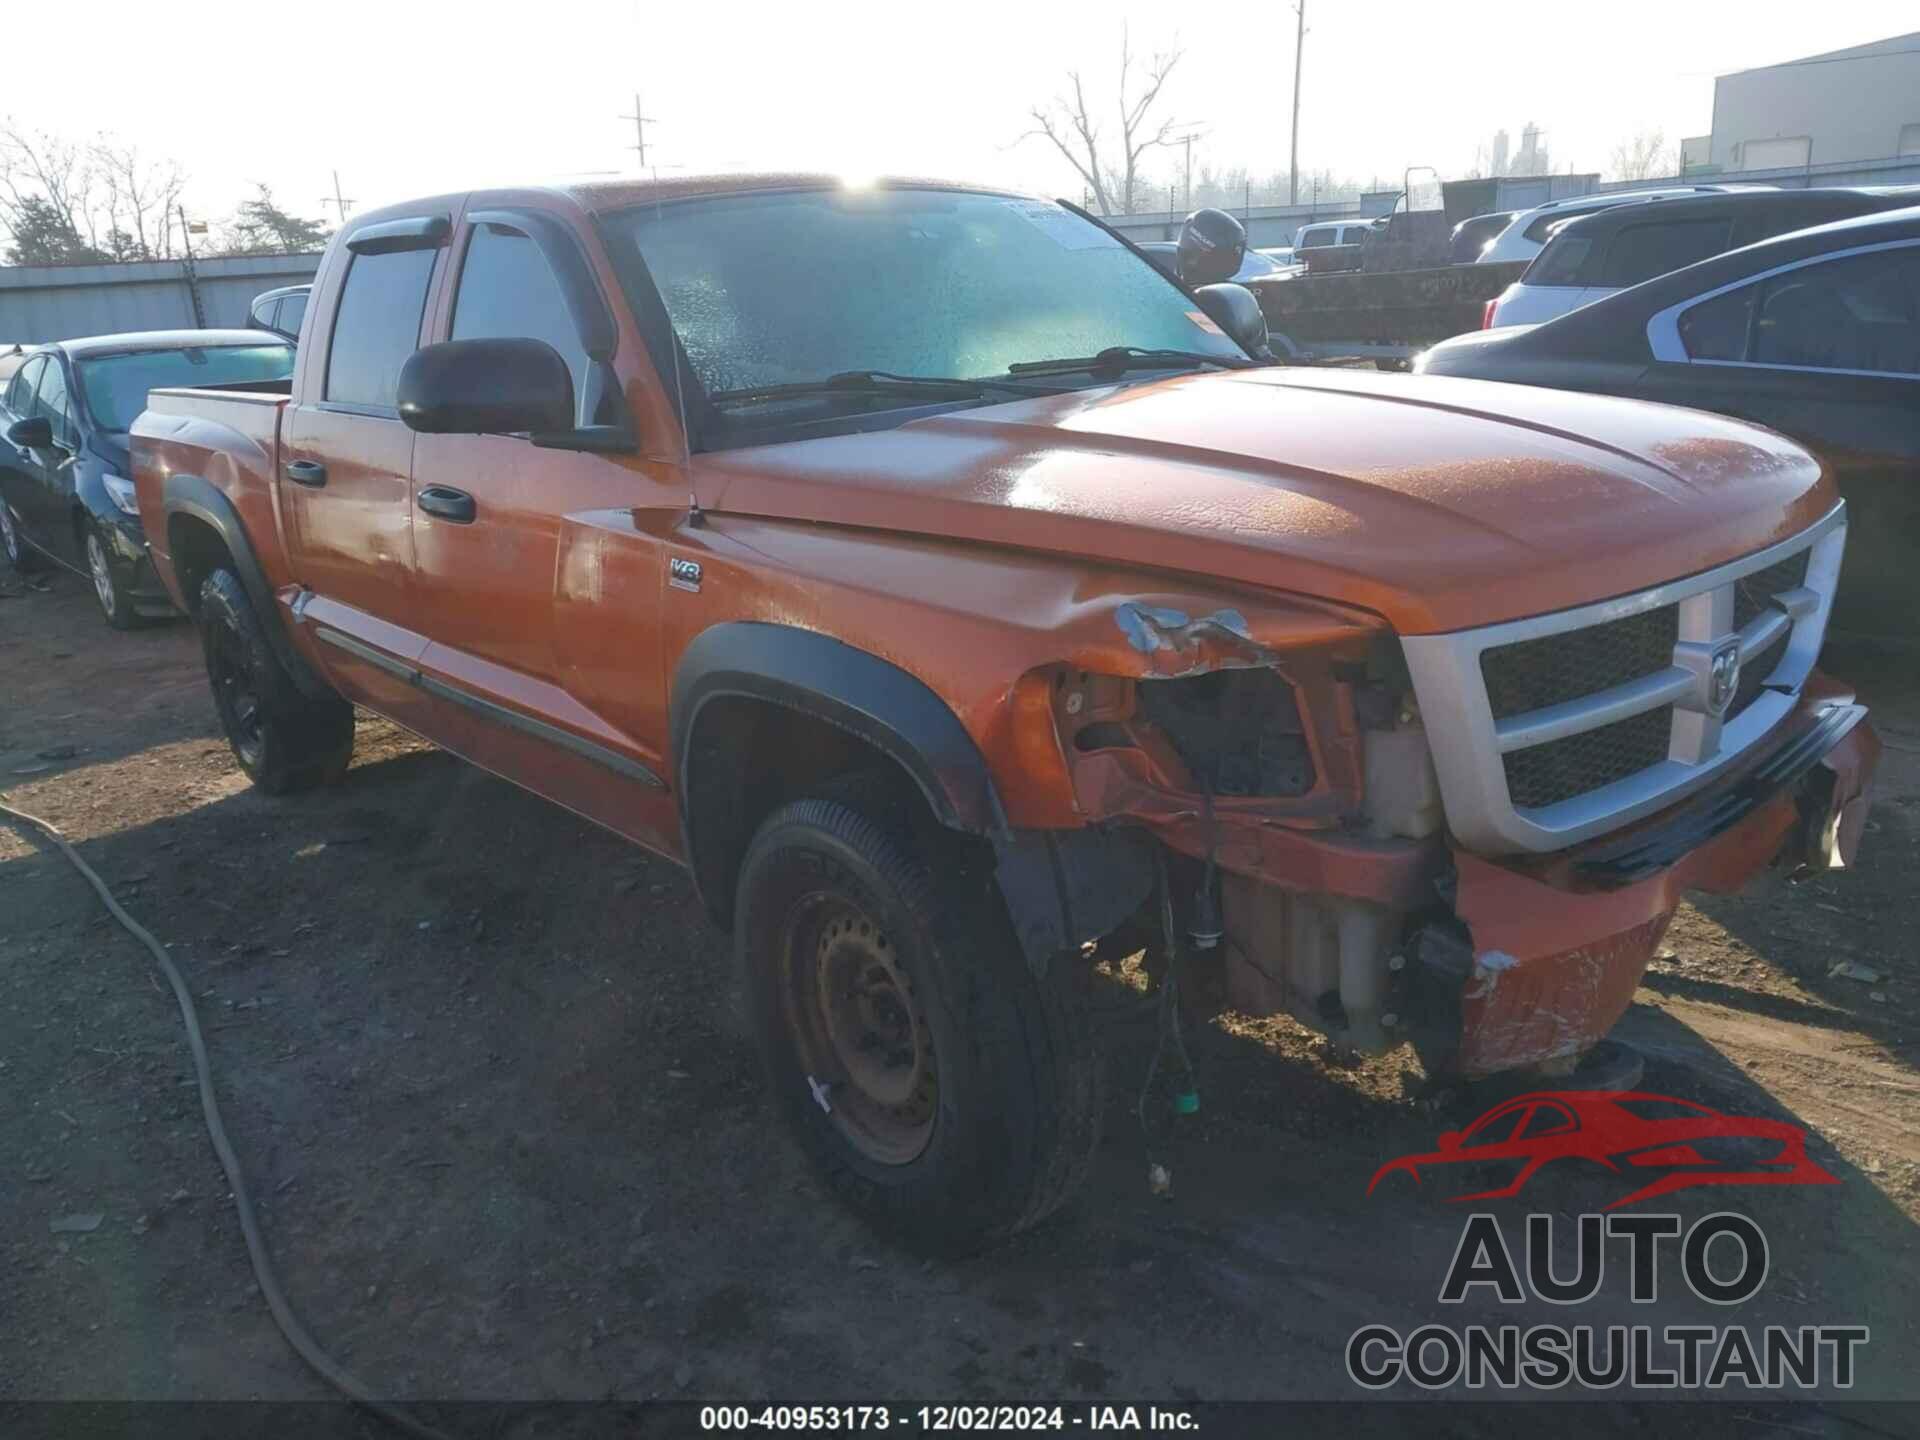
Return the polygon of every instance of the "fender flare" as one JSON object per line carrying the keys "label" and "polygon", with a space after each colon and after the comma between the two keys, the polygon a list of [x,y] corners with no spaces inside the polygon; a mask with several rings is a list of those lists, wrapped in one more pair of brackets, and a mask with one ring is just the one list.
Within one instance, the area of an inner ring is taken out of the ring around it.
{"label": "fender flare", "polygon": [[256,613],[260,616],[270,647],[303,695],[312,700],[332,698],[336,692],[292,645],[273,591],[245,529],[243,521],[227,496],[203,477],[178,472],[165,478],[163,490],[163,512],[170,527],[174,515],[190,516],[215,532],[233,560],[235,571]]}
{"label": "fender flare", "polygon": [[702,631],[686,648],[674,671],[670,706],[670,732],[676,785],[691,856],[691,819],[685,811],[691,743],[702,708],[722,696],[757,699],[796,710],[847,731],[899,763],[920,790],[936,818],[946,827],[985,836],[1005,835],[1008,826],[985,759],[950,707],[927,685],[895,664],[820,632],[769,622],[726,622]]}
{"label": "fender flare", "polygon": [[726,622],[705,630],[690,643],[675,669],[670,704],[670,736],[685,855],[714,917],[725,924],[731,906],[725,898],[705,893],[688,794],[693,742],[700,712],[707,702],[720,697],[749,698],[793,709],[847,731],[899,764],[920,790],[936,820],[949,829],[982,836],[994,845],[996,881],[1029,965],[1039,972],[1060,952],[1109,932],[1137,908],[1154,884],[1152,852],[1143,835],[1124,830],[1015,831],[1009,824],[986,761],[953,710],[925,683],[890,661],[819,632],[768,622]]}

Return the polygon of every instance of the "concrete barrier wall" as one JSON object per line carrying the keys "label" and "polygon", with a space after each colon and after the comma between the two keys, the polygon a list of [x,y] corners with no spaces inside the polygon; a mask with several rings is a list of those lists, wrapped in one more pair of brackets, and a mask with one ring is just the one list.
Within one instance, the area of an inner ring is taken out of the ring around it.
{"label": "concrete barrier wall", "polygon": [[[117,264],[20,267],[0,267],[0,344],[35,343],[123,332],[196,327],[192,288],[180,260]],[[231,257],[198,261],[194,267],[205,326],[210,328],[245,327],[251,299],[265,290],[312,281],[321,256],[314,254]]]}

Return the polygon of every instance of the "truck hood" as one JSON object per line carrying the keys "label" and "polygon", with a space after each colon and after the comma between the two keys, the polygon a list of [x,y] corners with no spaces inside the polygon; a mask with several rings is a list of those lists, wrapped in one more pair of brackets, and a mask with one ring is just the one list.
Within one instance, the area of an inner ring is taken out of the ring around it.
{"label": "truck hood", "polygon": [[937,415],[890,430],[710,453],[696,458],[692,483],[706,509],[998,545],[1219,579],[1342,602],[1378,613],[1403,635],[1472,627],[1589,603],[1708,569],[1804,530],[1838,502],[1831,480],[1805,451],[1772,431],[1664,405],[1449,378],[1267,368],[1193,374]]}

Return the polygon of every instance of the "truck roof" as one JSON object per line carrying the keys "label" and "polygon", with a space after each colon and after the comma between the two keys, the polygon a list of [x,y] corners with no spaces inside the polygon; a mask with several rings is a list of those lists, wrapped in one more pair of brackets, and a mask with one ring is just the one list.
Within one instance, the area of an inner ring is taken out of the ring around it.
{"label": "truck roof", "polygon": [[[426,210],[451,207],[459,200],[482,196],[495,201],[528,194],[564,194],[590,213],[601,214],[640,204],[763,191],[841,188],[851,183],[844,176],[815,172],[761,172],[713,174],[651,179],[602,179],[479,189],[469,192],[422,197],[354,215],[349,230],[379,220],[417,216]],[[939,178],[890,176],[869,182],[877,188],[930,188],[1015,198],[1035,198],[1032,194],[1003,187]]]}

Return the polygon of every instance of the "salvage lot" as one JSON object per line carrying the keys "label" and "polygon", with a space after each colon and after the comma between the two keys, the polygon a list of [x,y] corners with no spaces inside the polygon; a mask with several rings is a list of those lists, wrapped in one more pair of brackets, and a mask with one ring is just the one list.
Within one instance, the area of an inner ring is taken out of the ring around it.
{"label": "salvage lot", "polygon": [[[1133,1103],[1149,1055],[1150,1021],[1116,1017],[1107,1136],[1089,1192],[1065,1217],[982,1258],[928,1265],[878,1242],[816,1185],[774,1120],[741,1019],[729,954],[680,871],[365,714],[348,781],[319,795],[275,801],[250,791],[220,737],[190,627],[108,632],[81,580],[57,574],[41,592],[0,574],[0,790],[62,828],[181,965],[201,1002],[220,1091],[289,1294],[322,1343],[386,1394],[425,1398],[1103,1399],[1352,1398],[1341,1348],[1358,1325],[1506,1319],[1487,1303],[1445,1317],[1434,1296],[1459,1233],[1459,1211],[1409,1194],[1364,1195],[1378,1163],[1431,1145],[1444,1122],[1411,1103],[1418,1070],[1405,1055],[1350,1066],[1290,1022],[1221,1019],[1191,1027],[1204,1109],[1166,1147],[1174,1193],[1153,1199]],[[51,846],[0,825],[0,1229],[1,1397],[318,1397],[327,1393],[282,1342],[259,1300],[201,1121],[176,1012],[146,962]],[[1860,686],[1888,748],[1860,867],[1762,900],[1708,899],[1681,914],[1623,1032],[1650,1053],[1646,1088],[1802,1123],[1839,1188],[1690,1192],[1670,1202],[1686,1216],[1733,1206],[1757,1217],[1773,1244],[1769,1280],[1740,1323],[1871,1325],[1856,1397],[1913,1400],[1920,1203],[1920,966],[1912,940],[1920,841],[1920,690],[1908,661],[1851,656],[1828,665]],[[1617,1197],[1581,1181],[1553,1180],[1532,1207],[1577,1214]],[[1577,1323],[1640,1323],[1617,1276]],[[1675,1290],[1663,1285],[1660,1322],[1729,1323]],[[1629,1422],[1586,1408],[1567,1423],[1601,1432]],[[97,1215],[95,1230],[54,1233],[55,1218]],[[1871,983],[1828,973],[1841,960],[1880,975]]]}

